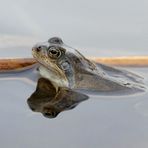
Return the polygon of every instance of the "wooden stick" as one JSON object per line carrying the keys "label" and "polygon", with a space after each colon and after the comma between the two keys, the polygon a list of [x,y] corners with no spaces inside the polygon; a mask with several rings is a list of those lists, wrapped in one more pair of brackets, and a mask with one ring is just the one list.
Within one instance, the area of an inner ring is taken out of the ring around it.
{"label": "wooden stick", "polygon": [[99,57],[100,58],[96,57],[90,57],[90,59],[96,61],[94,62],[98,62],[104,64],[116,66],[127,66],[140,67],[144,67],[148,66],[148,56],[131,56],[127,57],[101,57],[103,58]]}
{"label": "wooden stick", "polygon": [[[133,56],[129,57],[89,57],[88,59],[92,60],[96,62],[113,66],[113,65],[116,66],[130,66],[139,67],[148,66],[148,56],[136,56],[132,57]],[[0,72],[16,71],[20,71],[28,69],[34,66],[35,66],[36,62],[36,60],[32,58],[17,58],[15,59],[0,59]]]}
{"label": "wooden stick", "polygon": [[31,58],[18,58],[14,59],[0,59],[0,72],[16,71],[20,71],[28,69],[34,66],[36,63],[35,59]]}

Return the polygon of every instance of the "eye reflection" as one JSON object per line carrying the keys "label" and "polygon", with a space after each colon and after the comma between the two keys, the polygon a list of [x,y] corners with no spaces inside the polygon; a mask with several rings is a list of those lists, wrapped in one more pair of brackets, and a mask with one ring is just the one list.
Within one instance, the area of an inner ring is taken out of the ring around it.
{"label": "eye reflection", "polygon": [[55,117],[54,114],[50,113],[43,113],[44,116],[50,118],[54,118]]}
{"label": "eye reflection", "polygon": [[37,86],[35,92],[29,97],[27,101],[28,105],[32,111],[42,113],[44,117],[50,118],[54,118],[58,116],[58,114],[66,110],[70,110],[75,108],[79,103],[88,99],[88,96],[85,95],[74,91],[68,88],[64,88],[60,87],[58,88],[58,92],[56,92],[55,86],[48,80],[44,78],[40,78],[38,81]]}

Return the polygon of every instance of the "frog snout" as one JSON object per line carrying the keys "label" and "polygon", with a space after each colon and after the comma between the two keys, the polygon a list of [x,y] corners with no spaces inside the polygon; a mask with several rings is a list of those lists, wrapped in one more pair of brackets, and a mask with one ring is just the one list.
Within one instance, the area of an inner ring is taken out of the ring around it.
{"label": "frog snout", "polygon": [[42,50],[42,46],[38,45],[39,46],[34,46],[32,49],[32,51],[39,52]]}

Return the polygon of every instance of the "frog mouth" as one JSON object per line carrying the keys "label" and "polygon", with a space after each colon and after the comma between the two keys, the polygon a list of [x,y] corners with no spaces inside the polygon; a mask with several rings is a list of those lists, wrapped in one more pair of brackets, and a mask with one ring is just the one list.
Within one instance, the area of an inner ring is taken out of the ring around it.
{"label": "frog mouth", "polygon": [[65,74],[56,64],[56,63],[53,62],[48,59],[47,58],[46,56],[42,55],[35,54],[37,53],[33,51],[32,54],[35,59],[39,64],[40,65],[43,67],[45,68],[43,69],[47,69],[48,73],[49,76],[54,75],[56,76],[56,80],[54,79],[55,80],[50,80],[54,82],[59,81],[61,81],[63,85],[64,84],[68,84],[63,86],[68,86],[69,84],[68,80]]}

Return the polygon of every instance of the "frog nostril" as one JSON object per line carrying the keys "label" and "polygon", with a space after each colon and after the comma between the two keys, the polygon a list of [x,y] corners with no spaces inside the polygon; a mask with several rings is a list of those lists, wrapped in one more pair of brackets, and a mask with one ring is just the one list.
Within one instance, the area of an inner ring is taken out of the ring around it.
{"label": "frog nostril", "polygon": [[36,49],[37,52],[40,52],[42,47],[40,46],[39,45]]}

